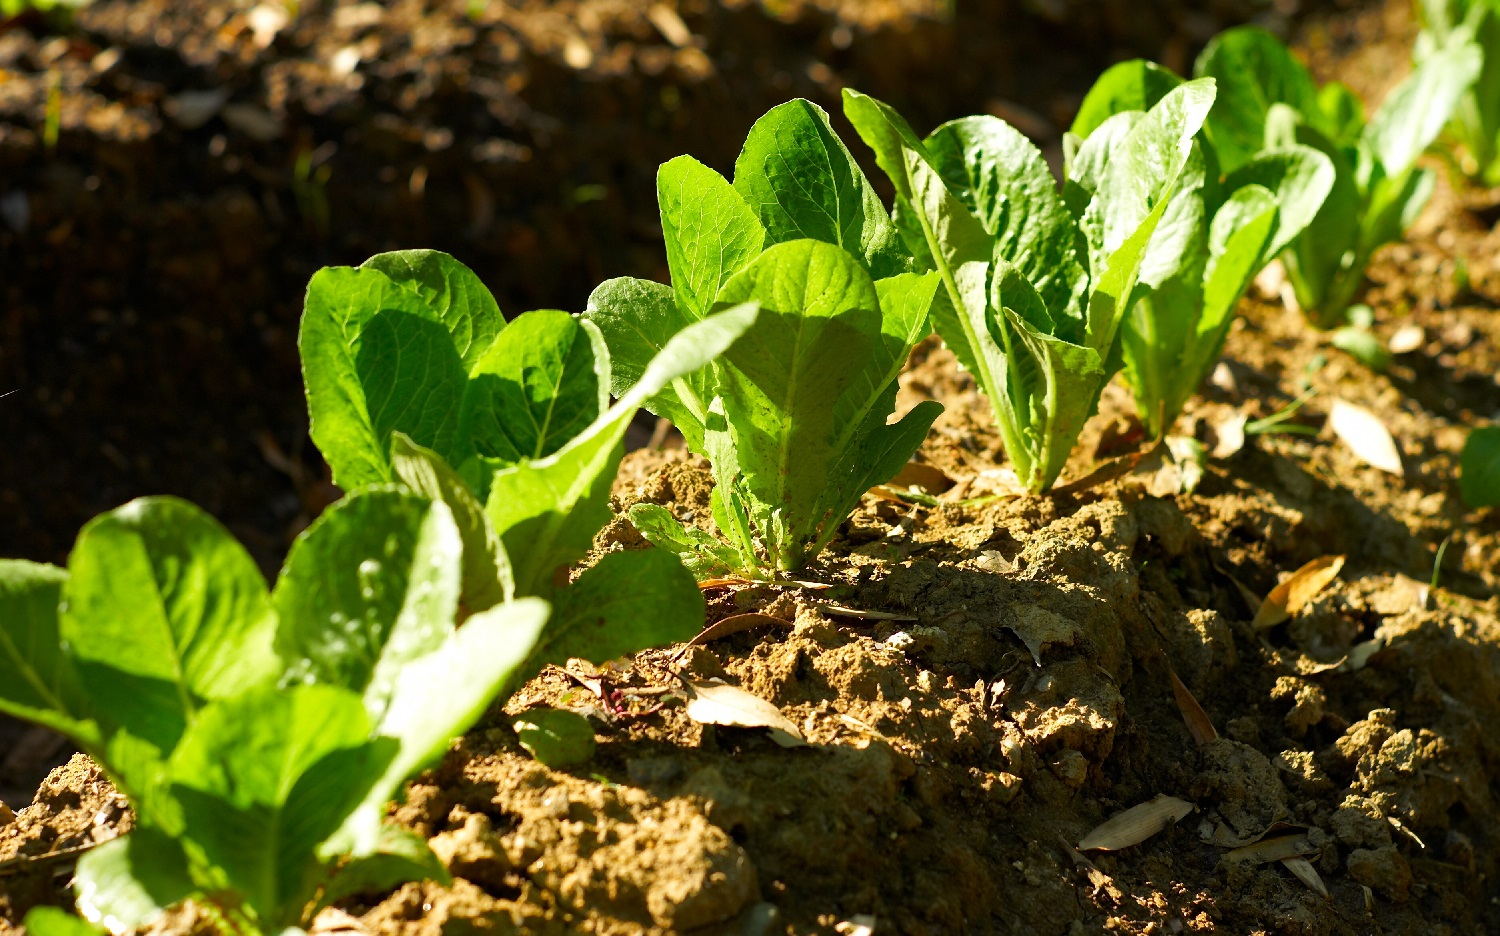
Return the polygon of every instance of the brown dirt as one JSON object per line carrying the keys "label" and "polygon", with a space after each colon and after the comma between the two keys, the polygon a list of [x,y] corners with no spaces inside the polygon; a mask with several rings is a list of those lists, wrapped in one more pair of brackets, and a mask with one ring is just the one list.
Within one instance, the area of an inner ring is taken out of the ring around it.
{"label": "brown dirt", "polygon": [[[905,403],[933,395],[948,406],[922,456],[957,482],[937,508],[869,497],[811,576],[830,589],[731,586],[709,591],[710,621],[756,609],[781,622],[714,641],[673,661],[673,650],[648,652],[607,677],[622,713],[557,668],[544,673],[509,701],[509,715],[542,703],[578,709],[595,720],[600,746],[590,763],[565,772],[539,766],[517,744],[505,713],[494,712],[412,787],[393,817],[427,836],[458,877],[452,888],[416,884],[345,905],[372,933],[407,936],[465,933],[831,933],[868,914],[881,932],[1426,934],[1500,932],[1500,815],[1494,780],[1500,759],[1500,511],[1468,512],[1457,498],[1454,467],[1467,427],[1500,414],[1500,247],[1474,196],[1442,188],[1409,242],[1379,254],[1367,297],[1382,339],[1409,322],[1424,328],[1425,343],[1376,376],[1328,344],[1279,301],[1250,297],[1226,349],[1228,378],[1206,386],[1177,429],[1202,435],[1233,411],[1268,416],[1310,386],[1318,392],[1298,418],[1320,436],[1258,436],[1240,453],[1211,465],[1194,495],[1152,496],[1133,475],[1070,496],[1009,497],[987,405],[939,346],[923,345],[902,382]],[[110,791],[77,759],[0,833],[0,876],[9,855],[39,855],[112,833],[123,817],[93,821]],[[1402,1],[1383,10],[1329,19],[1308,33],[1315,68],[1378,98],[1411,36]],[[811,743],[785,750],[760,730],[699,725],[668,695],[673,667],[697,679],[721,678],[776,704]],[[648,499],[701,522],[711,481],[702,462],[675,450],[629,455],[616,490],[619,507]],[[1161,793],[1188,799],[1195,810],[1174,827],[1121,852],[1077,854],[1070,845],[1107,817]],[[1342,576],[1291,621],[1257,633],[1248,601],[1311,558],[1346,554]],[[1321,423],[1335,397],[1369,408],[1390,427],[1405,457],[1402,478],[1365,466]],[[1278,822],[1301,827],[1326,899],[1281,866],[1231,860],[1227,845],[1252,839]],[[60,900],[59,860],[0,877],[0,932],[35,900]],[[1087,473],[1097,452],[1129,451],[1108,430],[1127,421],[1129,396],[1112,387],[1068,474]],[[1169,666],[1199,701],[1221,737],[1197,746],[1173,697]],[[906,615],[915,620],[863,620],[819,610],[823,603]],[[1423,596],[1440,542],[1451,535],[1436,591]],[[623,524],[601,535],[601,549],[635,545]]]}

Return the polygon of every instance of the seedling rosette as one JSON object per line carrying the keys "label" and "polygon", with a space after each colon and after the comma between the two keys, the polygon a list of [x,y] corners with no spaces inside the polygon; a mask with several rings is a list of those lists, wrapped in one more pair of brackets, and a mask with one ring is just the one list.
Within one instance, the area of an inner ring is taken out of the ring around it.
{"label": "seedling rosette", "polygon": [[1489,187],[1500,185],[1500,6],[1492,0],[1420,0],[1415,4],[1423,26],[1413,47],[1413,60],[1418,66],[1430,59],[1448,55],[1457,46],[1473,44],[1481,50],[1483,62],[1471,85],[1455,108],[1445,133],[1457,147],[1456,162],[1465,175],[1474,182]]}
{"label": "seedling rosette", "polygon": [[1414,166],[1418,157],[1435,140],[1480,72],[1483,55],[1472,41],[1454,41],[1424,61],[1388,95],[1367,123],[1361,101],[1345,86],[1334,81],[1318,89],[1306,67],[1272,35],[1254,27],[1242,27],[1222,33],[1209,43],[1196,64],[1197,75],[1216,77],[1222,90],[1206,125],[1224,172],[1233,175],[1260,153],[1296,144],[1312,147],[1327,156],[1336,171],[1333,187],[1313,220],[1281,255],[1297,299],[1312,325],[1324,330],[1343,324],[1346,310],[1362,285],[1366,268],[1376,248],[1399,239],[1418,217],[1435,185],[1432,171]]}
{"label": "seedling rosette", "polygon": [[381,487],[352,496],[329,510],[297,541],[272,592],[243,548],[218,524],[193,506],[171,498],[144,498],[97,518],[81,532],[66,569],[16,560],[0,560],[0,711],[45,725],[71,736],[129,798],[137,816],[134,830],[81,856],[75,876],[82,916],[115,932],[146,925],[179,900],[194,898],[232,930],[273,933],[306,924],[320,907],[342,896],[422,878],[447,879],[447,872],[418,837],[382,821],[384,806],[410,774],[431,762],[518,678],[548,616],[547,603],[534,598],[499,604],[455,627],[463,540],[447,506],[411,492]]}
{"label": "seedling rosette", "polygon": [[937,270],[943,287],[931,309],[935,329],[989,397],[1004,447],[1021,485],[1033,493],[1051,488],[1109,379],[1120,366],[1119,336],[1152,238],[1173,202],[1196,135],[1214,99],[1214,82],[1198,80],[1167,90],[1149,111],[1114,118],[1107,132],[1092,133],[1072,156],[1072,171],[1061,194],[1039,150],[1014,128],[993,116],[968,117],[944,124],[924,140],[889,106],[852,90],[844,91],[845,112],[896,187],[896,221],[919,266]]}
{"label": "seedling rosette", "polygon": [[513,595],[545,597],[554,612],[524,670],[576,656],[597,662],[694,635],[702,624],[705,605],[694,581],[673,553],[657,550],[615,551],[573,576],[571,569],[590,552],[595,535],[613,518],[608,497],[623,451],[624,430],[641,405],[721,353],[756,320],[754,306],[741,305],[707,316],[634,367],[614,406],[608,404],[613,371],[609,349],[593,322],[557,310],[529,311],[507,324],[492,296],[472,272],[449,256],[428,250],[377,255],[358,268],[324,268],[310,282],[300,341],[313,438],[345,489],[398,482],[448,505],[463,537],[463,605],[466,612],[482,611]]}
{"label": "seedling rosette", "polygon": [[[1334,184],[1334,167],[1327,157],[1314,149],[1296,144],[1260,151],[1228,176],[1223,176],[1214,146],[1201,131],[1195,139],[1170,203],[1143,257],[1135,296],[1122,326],[1121,343],[1125,379],[1132,389],[1139,414],[1151,437],[1163,437],[1216,363],[1246,287],[1265,264],[1287,247],[1311,222]],[[1183,81],[1163,67],[1139,59],[1116,65],[1104,73],[1089,92],[1066,139],[1070,178],[1080,174],[1076,155],[1094,134],[1122,134]]]}
{"label": "seedling rosette", "polygon": [[737,162],[733,183],[687,156],[661,166],[658,191],[672,286],[624,277],[601,284],[589,301],[587,316],[603,333],[616,365],[617,393],[660,347],[738,304],[760,308],[755,324],[718,359],[669,383],[645,405],[678,424],[690,449],[711,459],[716,480],[712,514],[719,537],[684,525],[663,508],[640,504],[629,515],[648,540],[678,552],[699,576],[729,572],[764,578],[803,568],[826,547],[867,489],[895,475],[919,446],[942,406],[926,401],[892,424],[897,378],[913,345],[929,333],[928,314],[939,286],[936,274],[909,273],[910,258],[884,206],[819,107],[798,99],[774,109],[754,124]]}

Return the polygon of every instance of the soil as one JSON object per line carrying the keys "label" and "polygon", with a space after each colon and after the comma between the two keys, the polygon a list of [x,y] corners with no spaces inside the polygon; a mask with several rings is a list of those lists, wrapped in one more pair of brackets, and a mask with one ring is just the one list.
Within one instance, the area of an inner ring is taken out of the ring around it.
{"label": "soil", "polygon": [[[647,652],[592,679],[549,668],[455,745],[441,765],[414,781],[392,817],[426,836],[456,875],[452,888],[420,883],[343,904],[364,930],[384,936],[490,933],[882,933],[1181,933],[1411,934],[1500,932],[1500,740],[1500,511],[1467,511],[1457,494],[1455,463],[1468,427],[1500,416],[1500,252],[1490,199],[1443,184],[1408,241],[1378,254],[1366,296],[1380,339],[1416,325],[1423,339],[1376,375],[1313,332],[1268,279],[1244,304],[1221,367],[1175,429],[1204,439],[1233,414],[1263,417],[1316,390],[1294,420],[1316,435],[1255,435],[1242,451],[1210,463],[1193,494],[1173,493],[1150,467],[1046,498],[1011,494],[987,405],[944,348],[924,343],[902,380],[903,405],[934,396],[948,407],[920,456],[937,506],[871,495],[808,577],[826,587],[724,584],[708,589],[709,621],[760,611],[762,626],[692,647]],[[981,23],[924,18],[916,4],[784,7],[682,9],[694,33],[707,36],[714,78],[681,85],[720,129],[621,151],[606,199],[563,212],[498,197],[494,225],[540,238],[533,259],[492,232],[465,241],[459,226],[412,231],[509,258],[485,274],[509,306],[577,303],[585,281],[660,266],[650,215],[649,168],[663,155],[735,143],[769,97],[802,92],[806,58],[785,91],[751,90],[755,71],[723,64],[729,51],[762,46],[792,62],[807,49],[835,50],[839,28],[870,39],[833,55],[836,76],[909,103],[924,125],[965,110],[932,102],[984,95],[982,79],[918,82],[945,54],[980,43]],[[266,321],[194,340],[229,382],[167,416],[214,421],[214,396],[263,409],[206,435],[226,440],[212,471],[241,471],[244,486],[208,476],[176,490],[200,496],[274,560],[299,517],[318,508],[318,465],[297,450],[296,370],[286,360],[296,310],[278,284],[330,257],[379,249],[374,227],[334,234],[304,255],[268,238],[254,256]],[[129,810],[81,756],[49,777],[31,806],[0,822],[0,932],[36,903],[65,903],[69,856],[125,828]],[[1412,29],[1403,0],[1306,20],[1299,35],[1320,78],[1340,77],[1373,101],[1398,77]],[[609,57],[593,46],[586,70],[528,57],[526,93],[613,111],[577,118],[631,132],[630,107],[662,87],[634,72],[594,75]],[[646,500],[701,520],[712,481],[703,462],[672,448],[630,453],[616,485],[617,508]],[[671,693],[676,670],[697,681],[722,679],[776,705],[809,743],[784,749],[763,729],[699,725]],[[25,353],[56,361],[62,335],[78,341],[77,279],[33,292],[54,253],[10,252],[40,259],[11,303]],[[508,718],[537,704],[573,708],[595,721],[599,748],[587,765],[546,769],[519,747]],[[101,493],[72,490],[72,507],[41,504],[55,478],[30,476],[0,486],[21,492],[13,552],[52,559],[67,518]],[[1119,851],[1078,851],[1075,844],[1108,817],[1162,794],[1187,800],[1193,810],[1173,827]],[[1400,477],[1366,465],[1324,424],[1335,399],[1368,408],[1391,430],[1404,458]],[[1005,93],[1056,132],[1089,50],[1124,48],[1105,23],[1055,57],[1057,87]],[[1254,603],[1306,561],[1343,554],[1341,575],[1289,621],[1257,631]],[[1138,451],[1127,392],[1112,387],[1063,480],[1085,477],[1101,458]],[[20,463],[108,436],[74,433],[51,440],[34,411],[18,421]],[[303,473],[300,489],[256,464],[253,434],[267,427]],[[1305,867],[1230,853],[1267,834],[1295,834]],[[269,362],[266,397],[248,399],[232,384],[245,341]],[[557,122],[573,156],[528,139],[533,161],[595,158],[604,146]],[[217,258],[220,244],[155,221],[136,247],[189,243]],[[1201,706],[1217,738],[1194,740],[1173,676]],[[80,22],[91,35],[146,4],[101,4]],[[512,6],[532,48],[552,6]],[[337,45],[309,26],[280,53]],[[638,546],[620,522],[600,535],[599,550]],[[1006,36],[1059,37],[1033,15]],[[612,23],[641,23],[646,5],[619,3]],[[110,491],[132,493],[141,477],[120,469]],[[369,86],[340,106],[370,108],[381,99]],[[178,331],[157,319],[126,344]],[[194,930],[191,914],[159,924],[162,934]],[[918,54],[889,35],[937,37]],[[357,174],[332,202],[354,210]],[[160,29],[201,29],[201,20],[163,18]],[[120,390],[80,370],[92,393]],[[153,132],[197,138],[160,119]],[[72,322],[42,316],[38,296]],[[371,187],[366,212],[390,190]]]}

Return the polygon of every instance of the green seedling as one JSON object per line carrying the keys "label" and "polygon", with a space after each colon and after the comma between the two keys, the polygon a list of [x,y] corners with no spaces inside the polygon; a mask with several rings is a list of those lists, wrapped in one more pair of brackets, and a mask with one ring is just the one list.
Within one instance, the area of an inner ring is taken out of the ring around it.
{"label": "green seedling", "polygon": [[1047,491],[1059,476],[1086,420],[1095,412],[1104,386],[1120,365],[1120,335],[1151,239],[1168,211],[1197,134],[1214,98],[1214,82],[1199,80],[1169,89],[1148,112],[1120,115],[1083,141],[1070,160],[1072,170],[1062,194],[1038,149],[1019,132],[996,117],[970,117],[944,124],[922,141],[890,106],[851,90],[844,91],[845,112],[895,186],[898,226],[919,267],[937,270],[943,287],[931,311],[935,328],[990,399],[1003,445],[1020,483],[1031,492]]}
{"label": "green seedling", "polygon": [[1349,307],[1345,317],[1348,324],[1335,329],[1328,337],[1332,345],[1344,351],[1372,370],[1382,372],[1389,367],[1392,357],[1390,351],[1373,331],[1374,311],[1367,305],[1357,304]]}
{"label": "green seedling", "polygon": [[1447,128],[1447,134],[1456,148],[1455,160],[1459,168],[1470,180],[1488,187],[1500,185],[1500,5],[1490,0],[1417,0],[1415,5],[1423,27],[1414,45],[1413,60],[1419,67],[1428,60],[1446,55],[1455,47],[1472,44],[1482,50],[1483,62],[1471,86],[1458,102]]}
{"label": "green seedling", "polygon": [[662,165],[657,184],[672,286],[627,278],[607,281],[594,292],[586,315],[602,330],[614,359],[616,388],[629,384],[658,347],[715,317],[718,308],[746,304],[761,309],[754,326],[717,361],[673,381],[646,406],[677,424],[691,449],[711,459],[716,480],[712,514],[721,538],[683,525],[664,508],[645,505],[632,509],[630,517],[648,540],[679,553],[700,577],[728,572],[762,578],[803,568],[821,552],[868,489],[893,477],[920,445],[941,405],[926,401],[892,424],[897,378],[913,345],[929,333],[928,314],[939,286],[936,274],[909,273],[910,257],[886,210],[821,109],[800,99],[773,109],[754,125],[737,160],[733,183],[687,156]]}
{"label": "green seedling", "polygon": [[1471,508],[1484,508],[1500,505],[1500,425],[1478,427],[1470,431],[1460,457],[1460,492],[1463,499]]}
{"label": "green seedling", "polygon": [[359,492],[329,510],[298,539],[272,592],[243,548],[209,516],[171,497],[141,499],[93,520],[80,534],[66,569],[16,560],[0,560],[0,711],[63,731],[104,768],[135,809],[135,829],[90,851],[79,860],[76,878],[78,909],[85,919],[115,932],[146,926],[172,905],[190,897],[211,910],[230,933],[277,933],[307,924],[319,908],[344,895],[384,889],[410,879],[447,879],[447,872],[419,837],[383,822],[384,807],[410,774],[435,760],[489,705],[516,683],[548,616],[547,603],[534,598],[494,606],[455,629],[463,539],[446,505],[398,488]]}
{"label": "green seedling", "polygon": [[1233,174],[1265,151],[1301,143],[1327,155],[1336,171],[1333,186],[1316,217],[1281,255],[1290,281],[1308,320],[1320,330],[1343,325],[1345,312],[1362,285],[1366,268],[1376,248],[1400,238],[1420,214],[1434,187],[1433,172],[1414,166],[1418,157],[1434,141],[1481,70],[1481,49],[1471,41],[1456,41],[1422,62],[1384,101],[1367,123],[1361,101],[1337,81],[1318,88],[1305,66],[1268,32],[1248,26],[1223,32],[1208,44],[1197,63],[1197,74],[1219,79],[1221,92],[1208,119],[1207,131],[1225,173]]}
{"label": "green seedling", "polygon": [[309,285],[300,341],[313,438],[345,489],[398,482],[447,504],[463,536],[463,603],[467,612],[488,609],[512,595],[545,597],[554,611],[526,670],[574,655],[600,662],[650,646],[691,637],[703,625],[702,595],[675,555],[658,549],[610,552],[570,581],[570,568],[586,556],[597,533],[613,518],[608,496],[623,452],[624,430],[639,407],[669,384],[705,367],[755,321],[755,308],[744,304],[710,315],[664,343],[657,354],[635,364],[616,404],[608,406],[612,368],[609,350],[592,321],[558,311],[527,312],[508,325],[492,297],[470,270],[443,253],[413,251],[378,255],[358,268],[325,268]]}
{"label": "green seedling", "polygon": [[[1214,147],[1200,131],[1169,206],[1143,257],[1135,296],[1120,331],[1125,377],[1133,392],[1139,414],[1151,437],[1163,437],[1216,363],[1233,321],[1238,301],[1258,271],[1289,244],[1311,222],[1334,183],[1334,168],[1326,155],[1300,144],[1260,152],[1230,175],[1222,177]],[[1093,134],[1121,134],[1183,82],[1176,74],[1149,62],[1136,60],[1118,64],[1104,73],[1086,97],[1064,145],[1074,155]]]}

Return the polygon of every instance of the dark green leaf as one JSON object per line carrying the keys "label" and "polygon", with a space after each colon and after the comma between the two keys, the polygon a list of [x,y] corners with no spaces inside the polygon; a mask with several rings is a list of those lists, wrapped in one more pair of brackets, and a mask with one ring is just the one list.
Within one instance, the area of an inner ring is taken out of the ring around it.
{"label": "dark green leaf", "polygon": [[661,505],[643,503],[632,506],[628,513],[630,521],[647,541],[660,549],[676,554],[684,566],[699,580],[729,573],[739,566],[739,558],[735,551],[704,531],[686,526]]}
{"label": "dark green leaf", "polygon": [[348,897],[359,895],[382,895],[409,881],[433,880],[445,886],[451,884],[451,875],[421,836],[403,827],[386,823],[381,826],[377,848],[373,853],[351,859],[340,865],[328,881],[320,898],[320,906],[326,906]]}
{"label": "dark green leaf", "polygon": [[377,255],[360,268],[334,267],[318,271],[309,285],[299,339],[313,439],[334,471],[334,481],[347,489],[394,480],[388,460],[390,432],[401,431],[456,465],[465,461],[459,422],[467,376],[505,324],[493,299],[471,271],[448,256],[429,250]]}
{"label": "dark green leaf", "polygon": [[704,626],[704,601],[695,580],[671,551],[650,549],[608,553],[557,595],[553,616],[525,669],[528,675],[547,663],[563,663],[574,656],[600,663],[659,645],[690,639]]}
{"label": "dark green leaf", "polygon": [[521,746],[539,762],[548,767],[558,769],[586,763],[592,758],[595,748],[594,730],[587,718],[575,712],[549,708],[531,708],[511,721]]}
{"label": "dark green leaf", "polygon": [[272,929],[304,923],[303,913],[323,873],[318,849],[362,799],[396,753],[396,743],[387,739],[368,741],[370,724],[360,695],[333,685],[300,685],[286,689],[266,688],[213,704],[203,710],[171,758],[172,796],[179,803],[184,821],[183,834],[255,912],[262,925]]}
{"label": "dark green leaf", "polygon": [[0,560],[0,711],[45,725],[71,736],[87,746],[96,746],[103,740],[89,714],[89,705],[72,660],[62,645],[59,630],[59,604],[68,573],[56,567],[19,560]]}
{"label": "dark green leaf", "polygon": [[1465,502],[1472,508],[1492,507],[1500,503],[1500,426],[1486,426],[1472,429],[1467,439],[1460,460],[1460,491]]}
{"label": "dark green leaf", "polygon": [[113,932],[144,927],[156,920],[168,908],[198,891],[190,875],[187,857],[178,841],[154,826],[138,826],[127,834],[104,843],[79,857],[75,877],[78,910],[85,918],[103,923]]}

